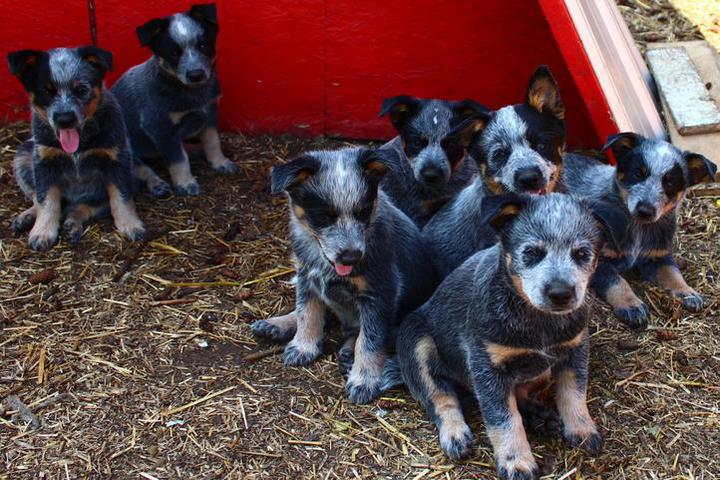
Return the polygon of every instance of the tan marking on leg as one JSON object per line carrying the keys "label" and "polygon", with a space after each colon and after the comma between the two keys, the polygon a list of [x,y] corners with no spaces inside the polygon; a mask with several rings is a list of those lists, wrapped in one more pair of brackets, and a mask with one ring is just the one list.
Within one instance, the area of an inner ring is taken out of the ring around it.
{"label": "tan marking on leg", "polygon": [[197,181],[191,172],[190,164],[188,155],[184,148],[182,150],[183,154],[183,158],[181,161],[169,164],[168,168],[173,185],[183,187],[187,187],[193,184],[197,183]]}
{"label": "tan marking on leg", "polygon": [[555,345],[555,348],[560,348],[564,349],[571,348],[576,348],[582,344],[586,338],[588,334],[587,328],[571,339],[567,341],[559,343],[560,344]]}
{"label": "tan marking on leg", "polygon": [[380,383],[387,355],[384,351],[380,351],[372,352],[367,345],[367,338],[362,325],[359,334],[355,343],[355,349],[354,362],[348,378],[348,384],[361,385],[374,385]]}
{"label": "tan marking on leg", "polygon": [[269,318],[264,321],[280,329],[285,332],[296,329],[297,325],[297,318],[296,313],[297,312],[293,311],[288,314]]}
{"label": "tan marking on leg", "polygon": [[627,309],[633,307],[638,307],[643,303],[635,294],[630,286],[624,278],[618,277],[619,281],[614,285],[608,288],[606,295],[607,302],[613,307],[617,309]]}
{"label": "tan marking on leg", "polygon": [[177,125],[181,121],[183,117],[189,113],[189,111],[182,111],[180,112],[169,112],[169,117],[173,125]]}
{"label": "tan marking on leg", "polygon": [[572,370],[564,370],[557,376],[555,389],[556,395],[556,404],[558,408],[558,412],[563,422],[566,435],[572,435],[580,437],[583,440],[597,432],[597,428],[588,411],[586,400],[586,392],[579,389],[577,384],[577,380],[575,374]]}
{"label": "tan marking on leg", "polygon": [[222,153],[221,144],[219,133],[215,127],[207,127],[201,134],[201,140],[206,157],[208,161],[214,169],[221,169],[232,164],[232,162]]}
{"label": "tan marking on leg", "polygon": [[515,347],[489,342],[485,342],[484,345],[491,362],[495,366],[501,366],[510,360],[516,357],[525,355],[538,354],[537,350],[527,348]]}
{"label": "tan marking on leg", "polygon": [[311,298],[296,315],[297,325],[297,329],[295,335],[289,344],[294,347],[299,351],[305,353],[313,353],[318,351],[320,342],[322,341],[324,333],[323,329],[324,325],[324,319],[326,308],[318,298]]}
{"label": "tan marking on leg", "polygon": [[670,251],[667,249],[653,249],[648,251],[642,252],[642,256],[652,259],[658,258],[662,258],[667,256],[670,255]]}
{"label": "tan marking on leg", "polygon": [[355,277],[349,277],[348,280],[350,283],[354,285],[357,290],[361,293],[367,291],[368,287],[367,279],[363,276],[357,276]]}
{"label": "tan marking on leg", "polygon": [[135,174],[138,179],[145,183],[149,190],[151,190],[164,182],[155,172],[155,171],[146,165],[142,164],[135,166]]}
{"label": "tan marking on leg", "polygon": [[662,288],[676,296],[683,297],[689,295],[698,295],[696,291],[689,286],[684,279],[679,269],[673,265],[664,265],[659,267],[656,273],[656,279],[658,284]]}
{"label": "tan marking on leg", "polygon": [[91,156],[95,156],[104,157],[109,159],[113,161],[117,161],[118,153],[118,148],[115,147],[111,148],[94,148],[86,150],[81,153],[80,158],[83,159]]}
{"label": "tan marking on leg", "polygon": [[19,214],[17,216],[17,221],[23,223],[30,220],[27,217],[29,217],[36,218],[37,214],[37,206],[35,202],[34,203],[34,204]]}
{"label": "tan marking on leg", "polygon": [[34,225],[30,232],[29,239],[31,244],[39,246],[41,248],[48,248],[55,244],[57,240],[61,217],[61,193],[59,188],[55,186],[51,186],[47,191],[44,202],[40,203],[35,200],[36,213],[36,217]]}
{"label": "tan marking on leg", "polygon": [[516,399],[519,403],[525,401],[534,393],[545,388],[551,380],[551,370],[548,369],[538,376],[522,384],[516,386],[515,390]]}
{"label": "tan marking on leg", "polygon": [[40,159],[44,160],[60,156],[70,156],[61,149],[56,147],[41,145],[37,145],[37,152]]}
{"label": "tan marking on leg", "polygon": [[116,186],[108,183],[107,188],[111,212],[116,227],[119,232],[127,238],[133,241],[144,232],[145,228],[142,222],[137,215],[133,199],[124,199],[121,193]]}
{"label": "tan marking on leg", "polygon": [[532,454],[523,425],[522,418],[517,406],[516,396],[512,393],[508,398],[508,406],[510,413],[510,420],[501,426],[487,426],[488,436],[493,447],[495,459],[498,467],[506,470],[510,479],[514,472],[530,472],[537,469],[537,464]]}

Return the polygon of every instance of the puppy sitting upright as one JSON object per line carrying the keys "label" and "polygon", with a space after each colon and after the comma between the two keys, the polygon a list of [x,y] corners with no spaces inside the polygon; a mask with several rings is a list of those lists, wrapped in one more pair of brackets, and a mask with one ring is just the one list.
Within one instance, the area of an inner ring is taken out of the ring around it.
{"label": "puppy sitting upright", "polygon": [[585,405],[588,374],[588,308],[585,303],[586,289],[596,265],[603,237],[599,222],[615,221],[594,216],[588,207],[566,195],[558,194],[539,196],[508,194],[487,198],[482,205],[482,219],[500,232],[500,243],[475,254],[448,276],[425,305],[404,320],[398,332],[398,362],[404,379],[414,397],[420,401],[438,427],[441,447],[450,458],[461,458],[471,454],[472,434],[460,408],[459,388],[470,392],[479,405],[494,452],[500,477],[506,479],[529,479],[539,477],[538,468],[527,440],[521,412],[531,399],[528,395],[539,384],[554,377],[556,402],[567,442],[596,454],[601,448],[601,437]]}
{"label": "puppy sitting upright", "polygon": [[[127,71],[117,82],[112,89],[121,104],[129,130],[132,147],[137,160],[161,156],[167,164],[176,193],[180,195],[198,195],[201,187],[191,172],[188,156],[183,146],[183,140],[199,135],[208,162],[215,170],[226,173],[236,171],[236,166],[222,154],[218,129],[218,102],[221,92],[215,69],[216,43],[218,25],[215,5],[193,5],[189,11],[150,21],[136,29],[141,45],[149,47],[154,54],[149,60]],[[153,195],[162,196],[168,192],[167,184],[141,162],[138,173]]]}
{"label": "puppy sitting upright", "polygon": [[400,161],[382,181],[382,188],[396,205],[420,226],[424,225],[428,219],[472,180],[477,171],[475,163],[467,156],[469,144],[463,141],[466,137],[460,135],[456,127],[470,116],[487,114],[491,110],[471,100],[453,101],[422,99],[404,95],[385,99],[382,103],[380,116],[388,115],[399,135],[381,148],[392,148],[398,152]]}
{"label": "puppy sitting upright", "polygon": [[647,139],[635,133],[621,133],[609,137],[604,149],[611,149],[617,161],[616,169],[594,159],[568,154],[563,180],[569,191],[593,199],[602,199],[612,203],[618,211],[627,217],[630,225],[629,235],[619,249],[604,249],[600,264],[592,282],[592,287],[601,298],[612,306],[616,316],[632,328],[645,328],[648,320],[648,308],[619,274],[636,268],[645,280],[653,282],[679,299],[689,311],[699,311],[703,305],[702,297],[685,282],[673,257],[672,251],[676,224],[676,213],[687,188],[699,183],[713,180],[718,168],[702,155],[681,151],[665,141]]}
{"label": "puppy sitting upright", "polygon": [[298,330],[284,351],[285,365],[308,365],[320,356],[326,310],[330,310],[340,321],[347,335],[343,350],[355,355],[346,361],[352,364],[347,382],[347,394],[353,403],[368,403],[379,394],[386,356],[399,318],[421,305],[430,295],[436,283],[418,228],[378,190],[379,183],[395,160],[387,157],[395,154],[391,151],[351,148],[342,150],[310,152],[272,170],[272,190],[275,194],[286,190],[290,201],[292,245],[297,264],[296,314]]}
{"label": "puppy sitting upright", "polygon": [[122,115],[113,95],[103,87],[104,74],[112,68],[112,53],[92,46],[74,49],[60,48],[47,51],[24,50],[8,54],[9,70],[19,79],[29,94],[32,108],[32,139],[20,146],[14,160],[15,177],[21,189],[34,204],[13,221],[14,231],[21,232],[30,229],[29,246],[36,250],[46,250],[57,244],[61,219],[65,217],[63,228],[69,241],[76,244],[83,231],[83,224],[92,218],[106,215],[109,207],[118,231],[130,240],[139,240],[145,237],[145,227],[137,216],[133,199],[133,165]]}
{"label": "puppy sitting upright", "polygon": [[472,157],[478,162],[480,173],[477,179],[437,213],[424,228],[423,233],[433,247],[437,271],[444,277],[475,252],[496,243],[497,237],[495,230],[482,222],[480,217],[481,207],[484,198],[506,192],[529,193],[541,194],[554,191],[561,174],[563,153],[565,142],[564,108],[557,85],[549,69],[541,65],[533,74],[528,86],[524,103],[508,106],[490,114],[482,114],[468,120],[464,126],[459,127],[466,137],[474,134],[478,136],[472,151]]}

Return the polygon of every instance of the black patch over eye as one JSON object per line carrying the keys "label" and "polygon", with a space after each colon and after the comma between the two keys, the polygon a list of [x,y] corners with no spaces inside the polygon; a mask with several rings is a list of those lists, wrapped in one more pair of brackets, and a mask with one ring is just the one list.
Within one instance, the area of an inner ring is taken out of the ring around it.
{"label": "black patch over eye", "polygon": [[415,134],[411,134],[407,139],[405,145],[405,149],[406,153],[409,157],[413,157],[420,153],[429,143],[428,139],[421,135]]}
{"label": "black patch over eye", "polygon": [[571,254],[574,261],[577,263],[582,265],[587,263],[590,259],[592,255],[592,251],[586,247],[574,248]]}
{"label": "black patch over eye", "polygon": [[57,93],[57,88],[53,83],[49,82],[45,85],[44,89],[44,93],[51,97],[54,97]]}
{"label": "black patch over eye", "polygon": [[541,246],[529,246],[523,249],[522,255],[523,261],[526,266],[533,266],[541,262],[545,258],[547,251]]}
{"label": "black patch over eye", "polygon": [[682,168],[678,165],[676,165],[662,177],[662,183],[663,189],[668,198],[673,198],[680,192],[686,188],[686,183]]}
{"label": "black patch over eye", "polygon": [[87,85],[81,84],[77,84],[79,85],[74,86],[72,91],[74,95],[79,97],[83,97],[89,93],[90,89]]}
{"label": "black patch over eye", "polygon": [[502,158],[506,158],[510,156],[512,152],[512,149],[508,146],[504,146],[497,150],[496,151],[495,156],[498,157]]}
{"label": "black patch over eye", "polygon": [[441,145],[451,165],[456,165],[459,161],[463,159],[465,155],[465,148],[457,142],[457,139],[453,137],[448,137],[441,140]]}
{"label": "black patch over eye", "polygon": [[354,217],[362,222],[368,222],[372,214],[373,208],[373,204],[363,204],[354,210]]}

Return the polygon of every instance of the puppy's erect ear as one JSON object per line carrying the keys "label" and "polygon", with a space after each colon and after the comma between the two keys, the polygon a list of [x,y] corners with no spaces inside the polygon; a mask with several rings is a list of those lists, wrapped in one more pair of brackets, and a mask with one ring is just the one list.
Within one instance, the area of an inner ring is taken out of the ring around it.
{"label": "puppy's erect ear", "polygon": [[192,5],[189,11],[189,15],[193,18],[200,21],[204,21],[212,24],[218,26],[217,13],[217,9],[216,4],[212,3],[213,4],[200,4]]}
{"label": "puppy's erect ear", "polygon": [[491,196],[483,198],[481,206],[481,219],[483,223],[488,224],[498,231],[502,230],[516,218],[527,204],[527,198],[514,193]]}
{"label": "puppy's erect ear", "polygon": [[169,20],[166,18],[158,18],[149,21],[146,23],[136,28],[136,32],[142,47],[150,46],[158,34],[159,34],[169,27]]}
{"label": "puppy's erect ear", "polygon": [[613,155],[618,162],[620,162],[622,157],[641,143],[644,139],[643,135],[631,132],[622,132],[620,133],[610,135],[602,149],[603,152],[611,149]]}
{"label": "puppy's erect ear", "polygon": [[526,94],[526,103],[541,113],[547,113],[555,117],[560,120],[563,120],[565,115],[565,108],[561,98],[558,86],[551,73],[550,69],[545,65],[541,65],[535,71],[530,79]]}
{"label": "puppy's erect ear", "polygon": [[695,185],[701,183],[710,183],[714,181],[717,170],[717,166],[703,155],[691,152],[684,152],[683,156],[688,166],[690,185]]}
{"label": "puppy's erect ear", "polygon": [[8,53],[7,57],[10,71],[13,76],[16,76],[22,80],[32,73],[38,65],[43,57],[49,55],[45,52],[37,50],[21,50],[14,52]]}
{"label": "puppy's erect ear", "polygon": [[303,155],[293,159],[287,163],[273,167],[271,174],[271,193],[276,194],[289,190],[299,185],[316,173],[320,167],[320,163],[318,159],[309,155]]}
{"label": "puppy's erect ear", "polygon": [[621,251],[627,237],[629,228],[629,218],[621,209],[610,203],[604,201],[583,199],[581,201],[590,211],[602,230],[604,242],[608,243],[617,251]]}
{"label": "puppy's erect ear", "polygon": [[400,131],[407,123],[413,117],[420,111],[420,100],[415,97],[404,95],[394,97],[387,98],[382,101],[381,109],[379,115],[381,118],[389,113],[391,122],[397,131]]}
{"label": "puppy's erect ear", "polygon": [[363,149],[358,157],[358,162],[362,170],[370,177],[378,181],[384,177],[393,167],[397,160],[397,152],[391,148],[385,149]]}
{"label": "puppy's erect ear", "polygon": [[93,46],[84,46],[77,49],[79,56],[89,63],[103,75],[107,72],[113,70],[113,54],[106,50]]}

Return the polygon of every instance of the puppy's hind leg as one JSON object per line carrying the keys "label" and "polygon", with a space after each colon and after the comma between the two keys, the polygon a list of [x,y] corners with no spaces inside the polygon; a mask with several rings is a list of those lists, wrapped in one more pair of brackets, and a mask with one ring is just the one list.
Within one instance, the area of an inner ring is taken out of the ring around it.
{"label": "puppy's hind leg", "polygon": [[221,173],[235,173],[237,170],[237,166],[223,154],[219,135],[217,128],[212,125],[201,132],[201,140],[206,157],[213,169]]}
{"label": "puppy's hind leg", "polygon": [[251,326],[251,330],[255,336],[280,343],[284,343],[290,341],[293,337],[297,329],[297,321],[296,310],[287,314],[255,321]]}
{"label": "puppy's hind leg", "polygon": [[136,178],[145,185],[148,191],[153,197],[163,199],[168,198],[171,194],[172,190],[169,184],[159,177],[154,170],[137,157],[135,160],[135,168],[134,170]]}
{"label": "puppy's hind leg", "polygon": [[68,207],[63,225],[63,233],[68,242],[73,244],[78,243],[82,235],[85,223],[93,218],[97,218],[107,213],[107,206],[91,206],[87,204],[76,204]]}
{"label": "puppy's hind leg", "polygon": [[413,314],[404,320],[398,333],[397,352],[397,360],[404,380],[413,396],[421,403],[438,428],[441,448],[449,458],[455,460],[467,457],[472,453],[473,435],[464,418],[457,392],[446,374],[446,368],[439,357],[435,343],[424,325],[424,320],[417,314]]}
{"label": "puppy's hind leg", "polygon": [[297,288],[296,310],[297,314],[297,331],[284,350],[283,361],[286,366],[302,366],[311,364],[320,356],[322,351],[321,346],[324,333],[324,321],[327,308],[315,294],[310,291],[303,279],[299,277]]}
{"label": "puppy's hind leg", "polygon": [[19,146],[13,162],[13,168],[14,176],[20,188],[27,197],[33,199],[33,206],[27,209],[14,218],[12,222],[12,228],[16,234],[23,233],[31,229],[36,220],[37,212],[37,206],[35,200],[35,184],[32,165],[32,158],[33,142],[29,141]]}
{"label": "puppy's hind leg", "polygon": [[640,272],[645,279],[652,282],[682,301],[684,307],[690,311],[697,312],[703,309],[703,299],[701,295],[687,284],[680,271],[672,255],[667,255],[662,257],[645,260],[639,267]]}
{"label": "puppy's hind leg", "polygon": [[610,305],[613,309],[615,315],[629,327],[634,329],[641,330],[646,329],[648,322],[649,310],[646,304],[640,299],[636,295],[626,280],[620,276],[618,272],[611,266],[601,261],[598,266],[591,281],[591,285],[599,297]]}
{"label": "puppy's hind leg", "polygon": [[21,213],[16,216],[13,220],[11,226],[13,230],[16,234],[20,234],[25,232],[31,229],[36,220],[37,212],[37,208],[35,204]]}

